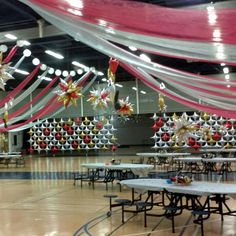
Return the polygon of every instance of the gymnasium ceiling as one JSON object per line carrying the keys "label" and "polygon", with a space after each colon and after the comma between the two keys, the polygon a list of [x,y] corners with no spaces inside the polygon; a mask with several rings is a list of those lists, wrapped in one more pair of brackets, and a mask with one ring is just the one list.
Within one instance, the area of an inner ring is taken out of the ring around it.
{"label": "gymnasium ceiling", "polygon": [[[31,43],[30,48],[33,56],[39,58],[44,63],[52,67],[64,70],[73,70],[72,61],[76,60],[90,67],[94,67],[99,71],[106,73],[109,58],[105,55],[91,48],[80,42],[77,42],[72,38],[46,22],[36,13],[30,8],[17,0],[1,0],[0,15],[0,44],[7,44],[10,48],[16,43],[6,39],[4,36],[7,33],[11,33],[15,35],[20,39],[28,40]],[[198,62],[193,62],[180,59],[176,59],[159,56],[151,57],[152,60],[161,64],[187,71],[204,75],[209,74],[214,74],[223,73],[221,65]],[[139,0],[143,2],[160,5],[166,7],[178,8],[179,7],[190,7],[201,8],[212,2],[208,0]],[[119,69],[117,73],[117,81],[124,81],[133,79],[133,77],[121,69]],[[44,53],[48,49],[64,54],[64,60],[57,60]],[[7,90],[10,90],[14,88],[20,80],[24,78],[23,76],[17,74],[17,80],[7,82]],[[214,1],[215,6],[222,6],[231,7],[236,1],[219,1]],[[23,62],[20,69],[30,71],[32,68],[31,60],[27,60],[28,62]],[[40,36],[40,25],[44,26]],[[231,67],[230,72],[235,71],[235,67]],[[21,54],[16,55],[15,59],[19,58]]]}

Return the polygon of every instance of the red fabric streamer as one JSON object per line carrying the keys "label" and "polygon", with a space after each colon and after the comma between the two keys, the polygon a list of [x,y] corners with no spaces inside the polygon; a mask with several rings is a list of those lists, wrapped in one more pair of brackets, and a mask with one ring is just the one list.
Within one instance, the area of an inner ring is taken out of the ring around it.
{"label": "red fabric streamer", "polygon": [[0,101],[0,106],[4,106],[4,104],[10,100],[10,99],[15,97],[17,93],[19,93],[31,80],[36,75],[38,71],[41,66],[41,64],[37,65],[39,66],[36,66],[34,70],[28,75],[26,79],[25,79],[12,91],[4,98]]}
{"label": "red fabric streamer", "polygon": [[7,56],[7,57],[4,58],[3,63],[9,63],[10,61],[17,51],[17,49],[20,47],[16,45],[11,49],[11,50]]}
{"label": "red fabric streamer", "polygon": [[39,101],[48,91],[55,83],[59,78],[60,77],[55,77],[41,92],[28,103],[23,106],[19,109],[13,113],[9,115],[9,119],[15,118],[15,117],[20,115],[22,113],[28,108],[32,105]]}
{"label": "red fabric streamer", "polygon": [[[217,42],[214,33],[216,29],[221,32],[220,39],[220,43],[236,44],[235,29],[235,25],[228,22],[236,22],[236,8],[220,9],[214,9],[214,13],[215,21],[213,25],[210,19],[210,12],[206,9],[178,9],[166,8],[151,4],[137,2],[133,1],[117,0],[94,0],[78,1],[78,4],[71,4],[70,1],[60,0],[28,0],[32,3],[52,12],[55,12],[63,15],[68,16],[74,20],[82,21],[96,25],[100,24],[99,20],[103,20],[108,28],[145,35],[167,38],[186,40],[208,42]],[[79,11],[81,14],[72,13]]]}
{"label": "red fabric streamer", "polygon": [[157,91],[160,92],[168,97],[173,100],[180,103],[198,110],[203,111],[220,116],[222,116],[226,118],[231,118],[236,119],[236,113],[232,111],[217,108],[213,108],[209,106],[197,103],[197,102],[192,101],[182,98],[176,96],[172,94],[165,89],[161,89],[157,86],[146,79],[137,69],[130,65],[125,64],[121,62],[120,61],[120,66],[122,67],[139,79],[148,86]]}

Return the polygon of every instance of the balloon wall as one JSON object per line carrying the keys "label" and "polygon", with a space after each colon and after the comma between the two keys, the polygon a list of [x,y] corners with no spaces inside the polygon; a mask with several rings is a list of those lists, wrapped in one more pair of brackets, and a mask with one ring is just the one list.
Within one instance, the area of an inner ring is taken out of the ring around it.
{"label": "balloon wall", "polygon": [[162,114],[159,116],[155,114],[153,116],[154,123],[152,127],[154,133],[153,137],[151,137],[154,141],[154,149],[176,148],[181,147],[192,148],[196,150],[200,148],[231,148],[235,146],[236,141],[235,137],[236,129],[236,120],[232,119],[227,119],[215,115],[211,115],[207,113],[203,113],[193,112],[189,113],[183,112],[185,113],[180,113]]}
{"label": "balloon wall", "polygon": [[50,152],[54,153],[66,151],[83,150],[94,150],[98,149],[107,150],[113,150],[115,143],[116,137],[115,139],[114,133],[115,129],[112,124],[112,119],[97,120],[96,118],[90,119],[86,117],[81,118],[69,119],[66,120],[64,119],[57,120],[55,119],[51,120],[47,120],[32,127],[29,132],[30,137],[29,141],[30,145],[29,152]]}

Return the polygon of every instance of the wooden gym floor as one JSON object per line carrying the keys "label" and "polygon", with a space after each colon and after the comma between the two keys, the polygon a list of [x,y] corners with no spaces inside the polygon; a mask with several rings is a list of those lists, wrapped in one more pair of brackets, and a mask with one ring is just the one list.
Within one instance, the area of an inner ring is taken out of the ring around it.
{"label": "wooden gym floor", "polygon": [[[86,182],[81,189],[79,183],[75,186],[73,186],[72,172],[80,170],[80,164],[86,162],[107,161],[113,157],[102,157],[97,157],[26,157],[26,166],[17,168],[13,167],[0,167],[0,206],[1,210],[0,219],[0,236],[77,236],[81,235],[110,236],[168,236],[183,235],[188,236],[197,235],[201,235],[200,228],[193,223],[193,218],[190,212],[186,211],[181,215],[175,218],[176,228],[176,233],[173,234],[171,230],[171,221],[163,217],[148,217],[148,225],[145,229],[143,226],[143,214],[139,214],[135,215],[130,213],[125,213],[125,223],[121,224],[121,213],[119,208],[114,208],[110,217],[106,217],[109,210],[109,199],[102,197],[107,193],[112,193],[116,194],[121,198],[130,198],[131,194],[130,189],[123,188],[121,193],[118,185],[115,184],[106,191],[105,185],[100,183],[95,185],[95,190]],[[222,223],[219,215],[212,215],[204,224],[205,235],[213,236],[224,235],[236,235],[236,217],[230,216],[225,216]],[[230,199],[230,206],[236,210],[236,199]],[[132,157],[122,158],[123,162],[131,162]],[[231,177],[230,182],[236,181],[236,177]]]}

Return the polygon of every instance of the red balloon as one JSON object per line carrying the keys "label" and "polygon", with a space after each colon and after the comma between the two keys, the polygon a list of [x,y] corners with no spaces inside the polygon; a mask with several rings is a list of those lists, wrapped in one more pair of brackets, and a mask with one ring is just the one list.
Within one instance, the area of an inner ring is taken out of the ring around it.
{"label": "red balloon", "polygon": [[170,135],[168,133],[164,133],[161,135],[161,139],[166,142],[170,140]]}
{"label": "red balloon", "polygon": [[72,135],[74,134],[74,129],[71,127],[70,126],[67,130],[67,134]]}
{"label": "red balloon", "polygon": [[61,140],[62,136],[62,134],[60,133],[56,133],[55,137],[57,140]]}
{"label": "red balloon", "polygon": [[33,153],[34,151],[34,149],[31,145],[28,150],[29,153]]}
{"label": "red balloon", "polygon": [[84,136],[83,140],[85,144],[86,142],[86,144],[90,143],[91,139],[91,137],[89,136]]}
{"label": "red balloon", "polygon": [[45,149],[47,146],[46,142],[42,141],[41,143],[40,141],[40,145],[39,143],[40,148]]}
{"label": "red balloon", "polygon": [[213,136],[212,135],[213,140],[218,141],[221,139],[221,134],[219,132],[215,132]]}
{"label": "red balloon", "polygon": [[159,130],[160,127],[155,123],[152,127],[152,128],[155,132]]}
{"label": "red balloon", "polygon": [[227,129],[231,129],[232,127],[232,123],[230,121],[226,121],[224,124],[224,125]]}
{"label": "red balloon", "polygon": [[162,118],[158,118],[158,120],[156,122],[157,126],[159,126],[159,128],[163,126],[164,124],[164,122]]}
{"label": "red balloon", "polygon": [[53,146],[51,149],[52,153],[55,153],[59,151],[59,148],[57,146]]}
{"label": "red balloon", "polygon": [[194,138],[190,137],[188,140],[188,145],[192,147],[194,146],[196,142]]}
{"label": "red balloon", "polygon": [[66,132],[70,127],[70,125],[66,124],[65,125],[64,123],[63,128]]}
{"label": "red balloon", "polygon": [[72,147],[75,149],[77,149],[79,145],[77,141],[73,140],[75,141],[72,141]]}
{"label": "red balloon", "polygon": [[118,148],[116,145],[112,145],[111,149],[114,153]]}
{"label": "red balloon", "polygon": [[44,128],[43,130],[43,134],[46,136],[49,136],[50,134],[50,130],[48,128]]}
{"label": "red balloon", "polygon": [[96,128],[99,129],[99,130],[103,128],[103,123],[101,121],[96,123]]}
{"label": "red balloon", "polygon": [[76,117],[78,118],[74,118],[76,119],[74,120],[77,125],[80,125],[82,121],[80,117]]}
{"label": "red balloon", "polygon": [[194,148],[195,150],[199,150],[197,149],[201,148],[201,146],[198,142],[194,142],[196,143],[191,147]]}

